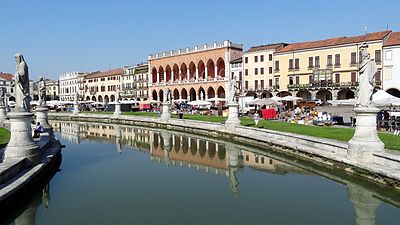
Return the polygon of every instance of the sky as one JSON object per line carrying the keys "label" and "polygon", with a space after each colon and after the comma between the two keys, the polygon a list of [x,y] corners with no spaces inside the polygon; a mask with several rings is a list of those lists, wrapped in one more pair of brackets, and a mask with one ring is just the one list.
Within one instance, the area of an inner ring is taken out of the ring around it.
{"label": "sky", "polygon": [[77,70],[81,72],[102,71],[145,62],[149,54],[189,47],[216,41],[228,40],[243,45],[245,51],[252,46],[280,42],[290,43],[323,39],[340,36],[363,35],[366,26],[368,32],[382,31],[388,29],[400,32],[400,1],[396,0],[371,1],[347,0],[287,0],[283,1],[257,0],[204,0],[200,1],[184,0],[130,0],[0,0],[0,72],[15,73],[14,55],[18,52],[23,54],[29,66],[30,78],[35,80],[40,76],[51,79],[57,79],[60,74]]}

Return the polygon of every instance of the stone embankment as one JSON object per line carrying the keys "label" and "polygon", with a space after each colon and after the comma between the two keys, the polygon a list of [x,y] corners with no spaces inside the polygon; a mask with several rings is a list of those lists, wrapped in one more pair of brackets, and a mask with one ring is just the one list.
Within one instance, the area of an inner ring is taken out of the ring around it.
{"label": "stone embankment", "polygon": [[34,142],[39,146],[40,156],[41,159],[38,163],[32,164],[32,162],[26,158],[15,158],[3,160],[4,149],[0,149],[0,210],[6,207],[10,204],[15,204],[15,199],[19,199],[20,196],[30,192],[28,186],[32,185],[42,177],[59,168],[59,165],[61,161],[61,142],[50,136],[50,133],[42,133],[40,139]]}
{"label": "stone embankment", "polygon": [[176,119],[163,120],[157,117],[121,116],[90,114],[81,114],[77,115],[62,113],[50,113],[49,119],[65,121],[77,121],[90,122],[109,123],[140,126],[153,127],[180,131],[226,139],[230,141],[237,142],[259,147],[267,147],[274,151],[278,151],[293,157],[297,157],[330,166],[368,178],[384,184],[400,188],[400,154],[396,151],[386,150],[382,152],[374,154],[372,162],[357,161],[348,157],[347,141],[345,142],[290,133],[270,130],[253,128],[242,126],[226,126],[221,123],[216,123],[199,121]]}

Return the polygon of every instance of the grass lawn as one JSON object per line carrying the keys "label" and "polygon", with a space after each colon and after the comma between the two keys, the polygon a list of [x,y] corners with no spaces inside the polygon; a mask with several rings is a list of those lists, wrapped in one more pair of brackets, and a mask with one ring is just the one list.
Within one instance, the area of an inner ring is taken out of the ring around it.
{"label": "grass lawn", "polygon": [[0,128],[0,145],[2,145],[7,144],[10,138],[10,131],[4,128]]}
{"label": "grass lawn", "polygon": [[[272,130],[299,134],[311,136],[337,140],[342,141],[349,141],[355,133],[353,128],[325,127],[315,126],[309,126],[290,123],[276,121],[266,120],[259,120],[259,127]],[[385,143],[385,148],[395,150],[400,150],[400,136],[395,136],[391,134],[387,133],[382,133],[378,133],[380,139]],[[216,122],[223,123],[228,118],[224,117],[214,116],[198,115],[184,114],[183,119],[197,120],[199,121]],[[124,112],[123,115],[146,116],[156,117],[160,115],[158,113],[138,112]],[[241,125],[248,126],[254,126],[254,120],[251,118],[241,118]],[[88,112],[86,113],[103,114],[111,114],[114,112]],[[177,118],[179,117],[173,113],[172,118]]]}

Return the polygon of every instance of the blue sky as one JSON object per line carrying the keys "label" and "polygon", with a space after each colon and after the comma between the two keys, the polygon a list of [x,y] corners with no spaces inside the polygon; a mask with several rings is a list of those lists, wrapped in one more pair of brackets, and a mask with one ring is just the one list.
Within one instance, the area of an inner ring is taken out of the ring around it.
{"label": "blue sky", "polygon": [[75,70],[84,71],[106,70],[147,61],[147,54],[229,39],[235,43],[243,44],[245,49],[255,45],[279,42],[289,43],[341,36],[362,35],[366,25],[369,32],[385,30],[388,24],[390,30],[400,31],[400,2],[395,0],[380,1],[336,0],[338,1],[309,0],[299,1],[291,0],[282,1],[256,0],[241,1],[215,0],[191,1],[187,0],[162,0],[142,1],[109,0],[0,0],[0,71],[14,73],[15,67],[13,56],[18,51],[24,54],[30,69],[31,79],[36,79],[40,76],[56,79],[59,74]]}

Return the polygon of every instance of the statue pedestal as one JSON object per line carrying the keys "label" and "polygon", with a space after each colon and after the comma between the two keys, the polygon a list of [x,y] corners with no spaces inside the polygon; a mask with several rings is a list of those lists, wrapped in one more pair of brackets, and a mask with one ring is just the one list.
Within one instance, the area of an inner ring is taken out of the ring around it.
{"label": "statue pedestal", "polygon": [[46,129],[51,129],[51,127],[48,121],[48,114],[49,110],[47,106],[39,106],[35,111],[36,117],[36,121],[41,123],[40,124]]}
{"label": "statue pedestal", "polygon": [[52,139],[54,139],[54,133],[52,128],[48,121],[48,114],[49,110],[48,106],[39,106],[35,111],[36,118],[36,122],[39,122],[43,127],[46,133],[47,131]]}
{"label": "statue pedestal", "polygon": [[376,117],[380,109],[373,107],[358,107],[354,109],[356,116],[356,126],[355,133],[352,139],[348,143],[348,148],[347,152],[348,154],[348,158],[356,161],[363,162],[373,162],[373,153],[380,152],[384,151],[384,144],[379,138],[377,134],[376,123]]}
{"label": "statue pedestal", "polygon": [[78,115],[80,113],[79,108],[79,106],[77,102],[74,102],[73,106],[74,104],[73,115]]}
{"label": "statue pedestal", "polygon": [[116,116],[121,116],[122,115],[121,108],[121,103],[117,102],[115,104],[115,110],[113,115]]}
{"label": "statue pedestal", "polygon": [[162,106],[162,110],[161,119],[162,121],[166,121],[170,120],[171,116],[170,107],[171,109],[171,103],[163,103]]}
{"label": "statue pedestal", "polygon": [[40,155],[39,146],[34,143],[32,136],[32,127],[31,123],[33,114],[26,112],[12,112],[8,114],[10,122],[10,129],[11,133],[10,140],[5,150],[4,155],[4,160],[6,161],[10,159],[19,158],[26,158],[34,164],[40,162]]}
{"label": "statue pedestal", "polygon": [[237,126],[240,125],[239,115],[239,111],[238,110],[239,104],[235,103],[228,103],[229,112],[228,117],[225,123],[225,125],[233,127],[233,126]]}
{"label": "statue pedestal", "polygon": [[0,106],[0,124],[3,124],[6,119],[7,119],[6,112],[6,106]]}

